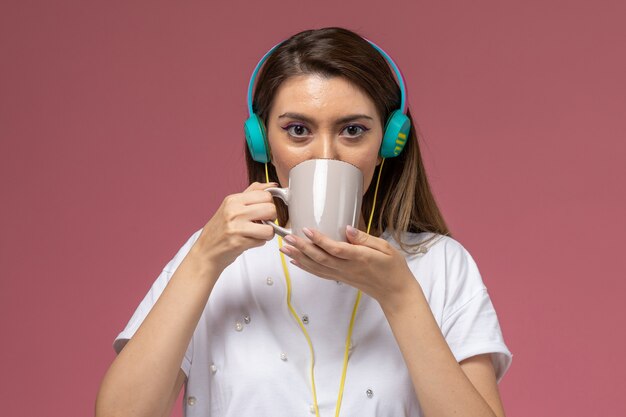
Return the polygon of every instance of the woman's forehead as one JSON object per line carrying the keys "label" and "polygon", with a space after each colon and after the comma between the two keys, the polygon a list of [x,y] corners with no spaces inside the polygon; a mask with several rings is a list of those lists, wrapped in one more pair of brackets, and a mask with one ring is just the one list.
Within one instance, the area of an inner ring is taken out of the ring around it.
{"label": "woman's forehead", "polygon": [[278,89],[274,98],[273,109],[274,117],[287,112],[301,113],[311,111],[336,114],[338,112],[369,114],[372,118],[376,116],[376,108],[373,101],[365,92],[345,78],[341,77],[327,77],[317,74],[304,74],[291,77],[283,82]]}

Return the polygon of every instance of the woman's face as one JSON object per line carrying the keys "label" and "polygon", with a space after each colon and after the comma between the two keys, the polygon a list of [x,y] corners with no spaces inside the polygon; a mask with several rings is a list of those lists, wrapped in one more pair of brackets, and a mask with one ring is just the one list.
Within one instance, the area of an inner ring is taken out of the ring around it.
{"label": "woman's face", "polygon": [[300,75],[289,78],[281,84],[276,94],[268,118],[266,127],[272,156],[271,161],[276,170],[281,186],[286,187],[288,183],[288,174],[291,168],[303,161],[316,158],[337,159],[356,165],[364,174],[364,191],[369,187],[376,167],[383,159],[378,156],[382,138],[382,124],[373,101],[364,92],[344,78],[340,77],[325,78],[318,75]]}

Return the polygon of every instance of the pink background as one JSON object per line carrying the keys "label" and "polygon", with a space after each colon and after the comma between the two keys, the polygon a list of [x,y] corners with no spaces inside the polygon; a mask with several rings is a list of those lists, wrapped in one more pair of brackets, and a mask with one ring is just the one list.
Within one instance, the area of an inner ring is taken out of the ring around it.
{"label": "pink background", "polygon": [[451,2],[389,1],[365,4],[361,1],[267,2],[41,2],[4,0],[0,6],[0,268],[0,317],[1,345],[0,415],[91,415],[99,382],[114,356],[112,343],[161,269],[192,233],[204,225],[225,196],[244,189],[243,130],[247,81],[256,62],[273,44],[301,30],[337,25],[358,31],[384,48],[396,60],[407,80],[410,107],[425,135],[422,149],[436,197],[455,236],[476,259],[497,311],[514,363],[499,387],[508,416],[626,416],[624,374],[625,216],[626,107],[625,7],[621,1],[455,1]]}

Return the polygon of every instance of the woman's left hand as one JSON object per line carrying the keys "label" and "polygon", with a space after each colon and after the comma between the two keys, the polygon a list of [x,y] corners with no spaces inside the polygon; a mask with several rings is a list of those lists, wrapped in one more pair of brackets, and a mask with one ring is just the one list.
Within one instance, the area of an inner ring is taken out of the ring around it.
{"label": "woman's left hand", "polygon": [[357,288],[374,298],[382,305],[405,293],[409,288],[417,282],[410,270],[403,255],[385,240],[368,234],[348,226],[346,233],[348,243],[336,241],[316,230],[302,229],[310,241],[294,235],[289,235],[283,239],[289,244],[282,246],[281,251],[292,259],[291,263],[310,273],[325,278],[343,282]]}

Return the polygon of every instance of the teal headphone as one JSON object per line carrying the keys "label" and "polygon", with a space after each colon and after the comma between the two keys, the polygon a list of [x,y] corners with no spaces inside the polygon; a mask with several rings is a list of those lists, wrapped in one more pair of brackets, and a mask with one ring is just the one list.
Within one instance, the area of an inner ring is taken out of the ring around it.
{"label": "teal headphone", "polygon": [[[395,72],[401,92],[401,102],[400,109],[393,111],[390,115],[385,125],[383,138],[379,153],[381,157],[386,158],[394,157],[400,154],[406,143],[410,129],[410,120],[406,115],[406,92],[403,78],[398,68],[392,59],[379,47],[372,42],[366,39],[373,47],[377,49],[391,66]],[[254,82],[259,69],[269,56],[282,42],[280,42],[269,50],[261,59],[256,66],[251,76],[248,89],[247,100],[248,109],[250,116],[245,122],[244,127],[247,144],[252,157],[256,162],[266,163],[270,161],[269,147],[267,139],[267,134],[263,123],[259,116],[253,112],[252,105],[252,95]]]}

